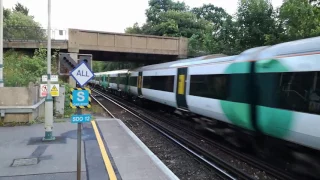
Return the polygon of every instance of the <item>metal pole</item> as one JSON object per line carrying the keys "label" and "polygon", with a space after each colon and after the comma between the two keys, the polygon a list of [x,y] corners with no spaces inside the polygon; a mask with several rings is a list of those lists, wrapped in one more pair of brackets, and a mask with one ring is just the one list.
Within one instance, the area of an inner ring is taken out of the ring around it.
{"label": "metal pole", "polygon": [[[81,135],[81,131],[82,131],[81,127],[81,123],[78,123],[77,128],[77,180],[81,180],[81,139],[82,141]],[[77,114],[79,115],[82,114],[82,111],[79,107],[77,110]]]}
{"label": "metal pole", "polygon": [[[81,142],[82,140],[81,135],[82,137],[81,131],[82,131],[81,127],[81,123],[78,123],[77,126],[77,180],[81,180]],[[77,114],[80,115],[82,114],[82,109],[78,108],[77,110]],[[80,88],[80,86],[76,81],[76,87]],[[79,62],[78,63],[79,65]]]}
{"label": "metal pole", "polygon": [[3,10],[3,0],[0,0],[0,87],[4,87],[3,76],[3,15],[4,17]]}
{"label": "metal pole", "polygon": [[45,136],[43,139],[44,141],[48,141],[55,140],[55,137],[52,136],[53,122],[53,99],[50,93],[50,89],[51,73],[51,0],[48,0],[48,25],[47,34],[48,38],[47,47],[47,95],[45,101]]}

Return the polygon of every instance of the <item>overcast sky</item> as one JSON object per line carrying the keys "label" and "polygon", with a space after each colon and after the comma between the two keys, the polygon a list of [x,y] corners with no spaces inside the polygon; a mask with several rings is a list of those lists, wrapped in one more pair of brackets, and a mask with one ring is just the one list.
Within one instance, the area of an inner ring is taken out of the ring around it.
{"label": "overcast sky", "polygon": [[[137,21],[140,25],[145,22],[145,11],[148,7],[148,0],[52,0],[52,19],[51,23],[53,29],[63,29],[74,28],[92,30],[114,32],[124,32],[125,28],[132,25]],[[4,7],[11,8],[18,2],[28,7],[29,9],[29,14],[35,16],[35,20],[41,23],[44,28],[47,28],[47,0],[4,0]],[[230,14],[235,14],[238,0],[181,0],[191,7],[198,7],[204,4],[210,3],[223,8]],[[282,0],[271,0],[275,8],[282,4]]]}

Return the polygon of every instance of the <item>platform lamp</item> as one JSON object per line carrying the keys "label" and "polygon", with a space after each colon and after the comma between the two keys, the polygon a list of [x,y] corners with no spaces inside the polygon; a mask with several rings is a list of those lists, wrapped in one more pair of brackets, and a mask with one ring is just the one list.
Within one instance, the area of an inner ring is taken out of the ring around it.
{"label": "platform lamp", "polygon": [[52,133],[53,125],[53,99],[49,91],[51,88],[50,89],[51,79],[51,0],[48,0],[48,25],[47,34],[48,38],[47,47],[47,89],[47,95],[45,99],[45,135],[42,140],[45,141],[51,141],[55,140],[55,138]]}
{"label": "platform lamp", "polygon": [[3,74],[3,15],[4,17],[3,10],[3,0],[0,0],[0,87],[4,87]]}

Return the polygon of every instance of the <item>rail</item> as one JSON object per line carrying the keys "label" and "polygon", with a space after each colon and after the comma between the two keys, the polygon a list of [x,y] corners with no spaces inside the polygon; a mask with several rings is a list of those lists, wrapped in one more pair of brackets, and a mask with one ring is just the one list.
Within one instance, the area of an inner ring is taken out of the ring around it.
{"label": "rail", "polygon": [[[222,161],[221,159],[211,155],[211,154],[206,152],[201,148],[184,138],[178,135],[157,123],[153,121],[148,117],[143,115],[144,114],[139,113],[127,106],[114,99],[109,98],[104,94],[100,92],[95,89],[91,88],[93,92],[101,96],[105,99],[111,102],[142,121],[154,129],[162,134],[169,139],[174,142],[189,153],[193,155],[217,172],[217,175],[224,179],[230,179],[234,180],[239,178],[240,179],[255,179],[236,168],[232,167],[228,164]],[[95,99],[92,95],[91,98]]]}
{"label": "rail", "polygon": [[37,103],[33,105],[29,106],[0,106],[0,117],[4,117],[6,113],[8,114],[12,113],[11,114],[15,113],[13,114],[22,113],[31,113],[36,109],[42,104],[45,102],[45,98],[42,99]]}

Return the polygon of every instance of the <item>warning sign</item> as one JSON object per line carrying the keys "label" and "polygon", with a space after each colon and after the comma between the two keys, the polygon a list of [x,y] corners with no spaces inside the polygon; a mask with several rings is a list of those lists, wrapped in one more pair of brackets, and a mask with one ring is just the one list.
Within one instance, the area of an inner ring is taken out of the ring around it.
{"label": "warning sign", "polygon": [[53,85],[50,92],[51,94],[51,96],[59,96],[59,91],[55,85]]}
{"label": "warning sign", "polygon": [[[51,96],[55,97],[59,96],[59,84],[50,84],[51,88],[50,87],[50,92]],[[48,90],[47,85],[48,84],[41,84],[40,87],[40,97],[46,97],[47,95]]]}

